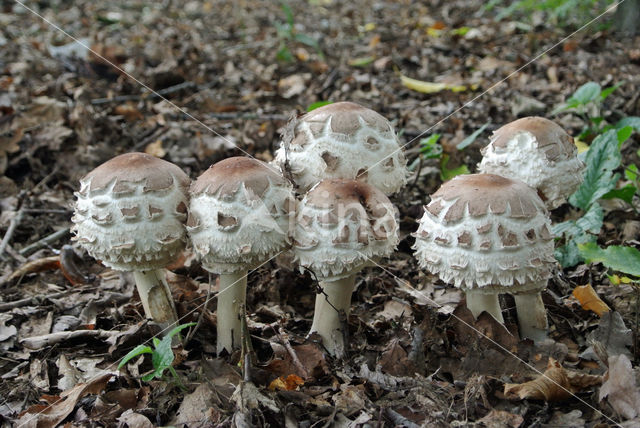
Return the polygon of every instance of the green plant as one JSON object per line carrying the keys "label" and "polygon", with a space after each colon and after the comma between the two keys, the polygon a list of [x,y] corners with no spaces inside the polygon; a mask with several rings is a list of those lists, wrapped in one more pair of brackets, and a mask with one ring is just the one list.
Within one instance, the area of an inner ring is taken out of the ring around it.
{"label": "green plant", "polygon": [[[419,140],[420,149],[418,159],[410,165],[409,169],[414,170],[417,166],[420,170],[424,159],[439,159],[440,177],[442,181],[446,181],[458,175],[464,174],[468,174],[469,170],[465,164],[455,168],[448,168],[448,163],[450,159],[450,155],[444,153],[442,145],[438,142],[441,136],[440,134],[433,134],[428,137]],[[457,150],[462,150],[474,142],[477,137],[485,130],[488,124],[486,124],[467,137],[456,146]]]}
{"label": "green plant", "polygon": [[281,4],[281,8],[285,15],[285,22],[275,22],[275,26],[277,31],[277,35],[279,40],[279,47],[276,56],[277,59],[284,62],[292,62],[294,57],[290,49],[289,44],[293,42],[297,42],[313,48],[321,59],[325,59],[323,53],[317,41],[309,35],[302,33],[298,33],[295,28],[295,23],[293,11],[287,3],[283,1]]}
{"label": "green plant", "polygon": [[[531,13],[537,11],[545,12],[551,24],[563,27],[571,25],[581,25],[593,18],[594,14],[601,13],[614,0],[520,0],[510,2],[504,7],[498,11],[495,19],[499,20],[519,14],[523,17],[530,17]],[[503,4],[508,3],[504,0],[491,0],[485,7],[486,10],[492,10]]]}
{"label": "green plant", "polygon": [[179,378],[172,365],[175,357],[171,345],[173,336],[174,336],[184,329],[196,325],[193,321],[192,323],[183,324],[178,326],[173,329],[161,340],[155,337],[153,339],[154,350],[149,346],[141,344],[136,347],[124,356],[118,366],[119,369],[132,359],[142,354],[148,353],[152,354],[152,362],[154,370],[151,372],[142,376],[141,379],[146,382],[156,378],[161,378],[166,368],[168,369],[180,387],[183,388]]}
{"label": "green plant", "polygon": [[571,205],[582,210],[584,214],[576,220],[570,220],[557,224],[553,228],[553,233],[565,243],[558,247],[555,253],[556,257],[563,267],[573,266],[583,260],[578,245],[595,244],[599,232],[603,224],[604,212],[597,200],[607,197],[617,197],[614,192],[620,178],[620,174],[614,171],[620,166],[621,158],[620,147],[630,136],[633,131],[631,127],[625,127],[619,130],[611,129],[597,136],[591,144],[585,158],[586,169],[583,183],[569,199]]}
{"label": "green plant", "polygon": [[551,112],[554,115],[564,112],[570,112],[575,114],[583,119],[585,126],[582,132],[576,137],[582,141],[589,141],[599,134],[613,128],[620,129],[626,126],[634,126],[634,121],[636,128],[640,129],[640,118],[632,117],[628,117],[623,119],[614,125],[608,124],[602,114],[602,102],[625,82],[622,82],[603,89],[597,82],[588,82],[577,89],[571,97]]}

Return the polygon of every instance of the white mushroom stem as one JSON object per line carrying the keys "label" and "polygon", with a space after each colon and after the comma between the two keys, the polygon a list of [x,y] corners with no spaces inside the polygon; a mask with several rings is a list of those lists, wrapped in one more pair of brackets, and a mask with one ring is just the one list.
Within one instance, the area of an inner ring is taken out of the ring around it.
{"label": "white mushroom stem", "polygon": [[164,269],[156,269],[147,271],[134,271],[133,273],[137,288],[146,316],[159,325],[165,334],[169,332],[171,328],[177,325],[178,319],[175,306],[168,283],[166,282]]}
{"label": "white mushroom stem", "polygon": [[514,296],[521,338],[528,338],[537,341],[544,341],[547,337],[547,331],[548,327],[546,311],[542,299],[540,291],[533,293],[525,293],[515,294]]}
{"label": "white mushroom stem", "polygon": [[242,312],[241,307],[246,303],[247,273],[246,269],[241,271],[229,274],[220,274],[219,279],[219,290],[217,308],[217,353],[219,354],[225,349],[230,353],[235,349],[240,349],[241,345]]}
{"label": "white mushroom stem", "polygon": [[344,354],[345,346],[343,324],[341,321],[341,313],[348,317],[351,303],[351,296],[355,286],[355,275],[351,275],[347,277],[333,281],[321,281],[319,285],[323,292],[316,294],[314,317],[310,333],[317,332],[322,339],[324,346],[331,355],[336,355],[340,357]]}
{"label": "white mushroom stem", "polygon": [[480,290],[465,290],[467,307],[472,313],[475,319],[484,311],[488,313],[501,324],[505,324],[499,302],[499,295],[496,293],[487,293]]}

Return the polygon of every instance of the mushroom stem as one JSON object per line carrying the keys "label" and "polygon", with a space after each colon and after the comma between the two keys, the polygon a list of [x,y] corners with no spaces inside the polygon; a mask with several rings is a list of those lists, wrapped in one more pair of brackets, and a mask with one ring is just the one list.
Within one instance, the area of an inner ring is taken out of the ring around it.
{"label": "mushroom stem", "polygon": [[480,290],[465,290],[467,307],[472,313],[475,319],[484,311],[489,314],[500,323],[505,324],[499,302],[499,295],[496,293],[487,293]]}
{"label": "mushroom stem", "polygon": [[540,291],[533,293],[525,293],[515,294],[514,296],[521,338],[529,338],[537,342],[547,339],[547,331],[548,327],[546,311],[542,299]]}
{"label": "mushroom stem", "polygon": [[241,307],[246,301],[247,275],[247,271],[240,270],[240,271],[228,274],[220,274],[219,279],[219,288],[217,308],[217,353],[219,354],[225,349],[230,353],[235,349],[240,349],[241,345],[242,314]]}
{"label": "mushroom stem", "polygon": [[331,355],[336,355],[340,357],[344,355],[345,347],[345,337],[343,329],[343,324],[341,320],[341,313],[348,317],[350,311],[351,299],[351,295],[355,286],[355,274],[333,281],[324,280],[318,284],[322,291],[316,295],[313,323],[311,327],[310,333],[317,332],[322,339],[324,346]]}
{"label": "mushroom stem", "polygon": [[159,325],[164,333],[168,333],[167,330],[177,325],[178,319],[175,306],[168,283],[166,282],[164,269],[155,269],[147,271],[135,271],[133,272],[136,285],[146,316]]}

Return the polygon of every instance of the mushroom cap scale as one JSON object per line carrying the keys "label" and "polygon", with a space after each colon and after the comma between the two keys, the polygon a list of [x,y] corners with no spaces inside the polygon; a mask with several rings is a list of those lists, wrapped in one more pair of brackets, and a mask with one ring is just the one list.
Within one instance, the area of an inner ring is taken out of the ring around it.
{"label": "mushroom cap scale", "polygon": [[541,117],[526,117],[512,122],[495,131],[489,144],[482,149],[483,158],[479,166],[480,172],[500,175],[521,180],[538,190],[550,210],[564,203],[567,197],[575,191],[582,181],[583,177],[584,164],[577,156],[577,149],[571,137],[556,123]]}
{"label": "mushroom cap scale", "polygon": [[233,273],[253,268],[284,249],[289,245],[289,223],[294,211],[295,203],[292,186],[265,163],[250,158],[234,157],[216,163],[200,176],[192,186],[190,207],[187,228],[195,251],[202,260],[203,267],[212,272],[222,274]]}
{"label": "mushroom cap scale", "polygon": [[296,121],[293,136],[287,153],[283,142],[276,152],[275,162],[282,170],[288,153],[289,166],[295,181],[302,191],[307,191],[314,185],[325,178],[361,179],[388,194],[398,191],[407,181],[406,160],[391,124],[384,117],[372,110],[351,102],[338,102],[318,108],[306,114]]}
{"label": "mushroom cap scale", "polygon": [[464,289],[472,289],[494,293],[498,290],[513,292],[523,292],[543,289],[556,264],[553,254],[554,247],[547,210],[534,190],[522,182],[488,174],[460,175],[443,185],[434,195],[419,223],[414,249],[421,266],[438,275],[444,281]]}
{"label": "mushroom cap scale", "polygon": [[141,153],[128,153],[116,157],[101,165],[81,179],[81,188],[75,194],[77,198],[72,219],[74,238],[93,257],[115,270],[149,270],[162,268],[174,261],[186,246],[186,234],[184,226],[187,216],[189,178],[180,168],[164,160]]}
{"label": "mushroom cap scale", "polygon": [[349,276],[370,264],[370,260],[389,255],[393,252],[399,240],[398,233],[397,210],[384,194],[374,187],[360,181],[353,180],[331,179],[322,181],[312,188],[299,205],[294,236],[294,255],[301,265],[310,269],[322,280],[334,281]]}

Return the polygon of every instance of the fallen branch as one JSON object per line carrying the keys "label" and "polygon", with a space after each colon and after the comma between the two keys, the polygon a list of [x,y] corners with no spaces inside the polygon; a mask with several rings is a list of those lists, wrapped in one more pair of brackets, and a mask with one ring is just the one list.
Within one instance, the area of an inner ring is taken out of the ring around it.
{"label": "fallen branch", "polygon": [[20,255],[24,256],[28,256],[39,249],[51,244],[64,237],[69,234],[70,229],[66,228],[57,231],[19,250]]}
{"label": "fallen branch", "polygon": [[101,338],[108,338],[121,333],[118,331],[96,330],[77,330],[73,331],[67,331],[52,333],[44,335],[25,338],[20,340],[20,343],[27,348],[33,350],[37,350],[63,342],[68,340],[82,338],[90,338],[94,337]]}

